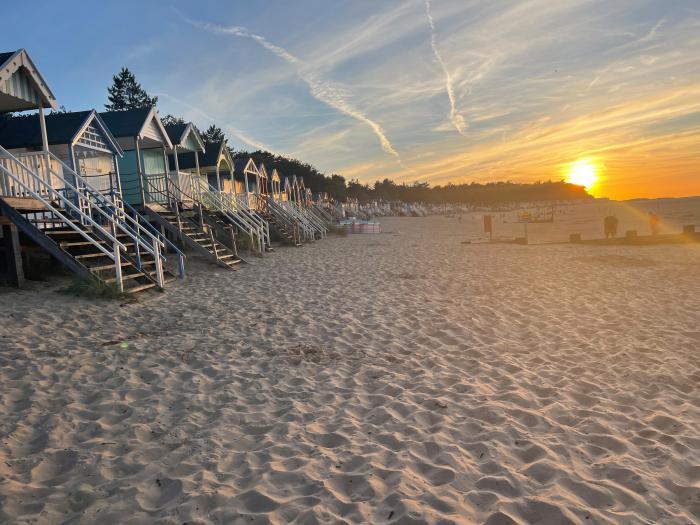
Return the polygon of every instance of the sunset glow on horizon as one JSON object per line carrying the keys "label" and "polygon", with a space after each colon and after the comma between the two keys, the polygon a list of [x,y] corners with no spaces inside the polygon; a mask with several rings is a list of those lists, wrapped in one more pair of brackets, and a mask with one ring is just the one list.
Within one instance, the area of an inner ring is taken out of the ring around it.
{"label": "sunset glow on horizon", "polygon": [[[102,108],[111,75],[127,65],[151,94],[159,96],[159,112],[181,116],[202,126],[220,125],[236,150],[264,149],[311,163],[321,171],[368,183],[387,178],[400,182],[427,182],[433,185],[464,182],[578,180],[596,196],[618,198],[700,196],[700,7],[696,0],[652,0],[608,2],[602,0],[470,2],[431,0],[326,3],[320,0],[306,0],[294,4],[273,0],[261,7],[247,2],[224,4],[210,0],[196,6],[175,0],[170,8],[127,0],[118,6],[104,5],[104,15],[115,27],[131,26],[130,39],[118,38],[119,31],[108,28],[90,38],[92,53],[79,55],[46,43],[62,41],[62,46],[80,45],[66,40],[66,35],[79,35],[88,22],[76,15],[59,27],[49,21],[64,14],[59,5],[47,5],[44,20],[38,21],[31,54],[53,86],[59,101],[69,109]],[[23,21],[32,14],[30,4],[17,6],[7,22],[6,41],[27,42]],[[571,174],[564,168],[589,157],[595,160],[595,180],[586,166]],[[138,21],[129,16],[129,5],[139,10]],[[307,13],[314,12],[312,27]]]}
{"label": "sunset glow on horizon", "polygon": [[598,181],[598,168],[593,161],[587,159],[583,159],[572,163],[567,172],[566,182],[583,187],[590,192]]}

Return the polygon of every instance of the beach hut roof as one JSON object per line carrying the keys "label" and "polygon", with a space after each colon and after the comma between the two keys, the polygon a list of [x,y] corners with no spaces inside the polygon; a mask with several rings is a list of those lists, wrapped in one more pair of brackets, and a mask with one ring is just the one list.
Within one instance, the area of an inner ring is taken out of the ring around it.
{"label": "beach hut roof", "polygon": [[[50,114],[45,117],[47,136],[49,145],[80,143],[85,146],[121,155],[123,151],[106,125],[95,110]],[[42,140],[39,119],[34,115],[27,115],[0,120],[0,144],[7,148],[21,148],[42,147]],[[91,125],[97,133],[92,138],[83,136]]]}
{"label": "beach hut roof", "polygon": [[149,138],[161,142],[167,149],[172,149],[172,144],[154,106],[149,108],[139,108],[121,111],[100,112],[100,115],[111,131],[116,138],[129,137]]}
{"label": "beach hut roof", "polygon": [[281,181],[279,173],[276,168],[273,168],[272,174],[271,176],[271,180],[276,181]]}
{"label": "beach hut roof", "polygon": [[235,159],[234,164],[234,168],[236,173],[241,175],[245,172],[250,174],[259,175],[259,171],[252,158],[239,157]]}
{"label": "beach hut roof", "polygon": [[261,162],[258,168],[258,170],[260,177],[264,178],[268,178],[268,176],[266,168],[264,164],[264,163]]}
{"label": "beach hut roof", "polygon": [[42,108],[57,108],[56,99],[24,48],[14,51],[0,53],[0,113]]}
{"label": "beach hut roof", "polygon": [[[212,142],[203,143],[203,151],[198,152],[199,158],[199,165],[201,169],[211,168],[215,168],[219,165],[222,154],[225,158],[226,162],[231,166],[235,165],[230,155],[226,140],[218,142]],[[178,164],[181,169],[194,169],[197,165],[195,160],[194,153],[183,153],[178,155]],[[174,169],[174,160],[171,155],[170,164],[172,169]]]}
{"label": "beach hut roof", "polygon": [[164,126],[170,140],[173,145],[191,151],[198,151],[205,152],[206,149],[203,141],[194,124],[190,122],[191,123],[176,124],[172,124]]}

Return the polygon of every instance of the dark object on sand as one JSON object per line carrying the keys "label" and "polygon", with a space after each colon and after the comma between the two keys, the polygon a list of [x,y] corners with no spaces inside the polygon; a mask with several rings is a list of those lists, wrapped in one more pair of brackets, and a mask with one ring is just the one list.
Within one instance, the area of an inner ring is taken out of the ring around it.
{"label": "dark object on sand", "polygon": [[659,234],[660,220],[657,214],[653,212],[649,212],[649,222],[650,230],[653,237]]}
{"label": "dark object on sand", "polygon": [[604,218],[604,230],[605,238],[615,238],[617,234],[618,226],[618,221],[617,217],[611,215]]}
{"label": "dark object on sand", "polygon": [[572,235],[571,233],[569,239],[570,243],[580,243],[581,241],[581,234],[577,233],[573,233]]}
{"label": "dark object on sand", "polygon": [[695,225],[684,225],[683,228],[683,234],[686,235],[695,235]]}
{"label": "dark object on sand", "polygon": [[638,237],[638,233],[637,230],[627,230],[625,235],[627,239],[635,239]]}

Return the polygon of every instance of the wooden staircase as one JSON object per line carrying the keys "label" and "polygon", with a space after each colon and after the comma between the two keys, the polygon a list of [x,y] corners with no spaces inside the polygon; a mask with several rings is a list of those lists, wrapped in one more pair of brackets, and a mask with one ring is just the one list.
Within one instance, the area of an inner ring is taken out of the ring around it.
{"label": "wooden staircase", "polygon": [[214,227],[193,209],[179,208],[175,210],[162,205],[156,206],[150,205],[145,208],[147,214],[179,238],[191,248],[206,257],[220,266],[234,271],[237,266],[241,264],[242,260],[235,251],[235,242],[233,238],[228,246],[222,240],[221,235],[214,235]]}
{"label": "wooden staircase", "polygon": [[[14,222],[20,231],[68,268],[84,278],[94,278],[104,283],[116,284],[118,279],[115,262],[97,247],[97,243],[108,251],[113,248],[110,240],[96,240],[100,235],[90,226],[86,226],[76,219],[65,219],[48,210],[14,208],[0,197],[0,211]],[[137,246],[126,233],[117,233],[116,237],[126,248],[126,252],[122,252],[120,263],[123,292],[135,294],[158,287],[155,271],[155,260],[151,254],[143,252],[137,254]],[[177,279],[174,275],[168,271],[164,270],[164,283]],[[65,217],[70,217],[70,212],[54,204],[54,208]],[[94,240],[88,240],[79,231]],[[140,257],[141,269],[137,265]]]}
{"label": "wooden staircase", "polygon": [[278,220],[276,216],[268,212],[266,213],[261,213],[261,215],[277,233],[291,244],[298,247],[303,245],[302,244],[290,225],[280,220]]}

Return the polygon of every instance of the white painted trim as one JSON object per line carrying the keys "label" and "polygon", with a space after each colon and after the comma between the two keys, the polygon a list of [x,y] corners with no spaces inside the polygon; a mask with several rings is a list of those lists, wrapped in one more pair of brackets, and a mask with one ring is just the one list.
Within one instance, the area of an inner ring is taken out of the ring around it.
{"label": "white painted trim", "polygon": [[10,58],[0,65],[0,84],[8,80],[20,67],[24,67],[35,84],[34,86],[42,97],[46,108],[57,109],[58,107],[55,97],[25,49],[21,48],[14,53]]}

